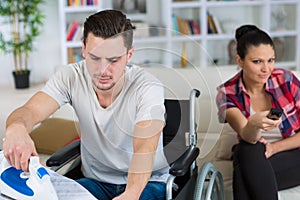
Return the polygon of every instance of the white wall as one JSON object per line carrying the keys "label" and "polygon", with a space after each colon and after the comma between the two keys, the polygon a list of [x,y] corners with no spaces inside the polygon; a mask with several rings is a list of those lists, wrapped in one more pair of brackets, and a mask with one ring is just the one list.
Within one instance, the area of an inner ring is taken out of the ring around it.
{"label": "white wall", "polygon": [[[41,82],[45,81],[54,72],[55,68],[59,66],[60,62],[60,51],[59,28],[59,21],[58,0],[52,1],[45,1],[45,4],[41,8],[45,15],[44,24],[41,35],[36,39],[34,46],[35,49],[31,56],[29,60],[29,67],[31,70],[30,82],[32,83]],[[0,84],[3,85],[9,84],[13,84],[13,79],[12,75],[13,67],[13,60],[12,55],[0,52]],[[9,33],[8,27],[0,24],[0,29],[6,29]],[[0,20],[1,22],[1,15]]]}

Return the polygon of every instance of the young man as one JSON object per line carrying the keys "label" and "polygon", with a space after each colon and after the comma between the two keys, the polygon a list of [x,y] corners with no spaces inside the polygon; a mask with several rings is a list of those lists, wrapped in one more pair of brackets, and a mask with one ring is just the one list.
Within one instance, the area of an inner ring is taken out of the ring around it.
{"label": "young man", "polygon": [[60,70],[50,79],[42,90],[38,92],[24,105],[13,112],[7,120],[5,140],[3,145],[4,155],[11,164],[17,168],[27,170],[29,157],[37,153],[29,134],[35,125],[47,118],[64,104],[71,103],[79,119],[81,136],[81,143],[82,171],[85,178],[79,179],[78,182],[86,188],[98,199],[132,199],[165,199],[165,183],[168,176],[168,165],[163,153],[162,136],[161,132],[164,125],[164,94],[162,84],[154,77],[137,66],[126,65],[132,58],[133,50],[132,46],[133,34],[131,22],[121,12],[113,10],[104,10],[88,17],[84,24],[84,36],[82,46],[82,54],[85,59],[80,62],[68,65]]}

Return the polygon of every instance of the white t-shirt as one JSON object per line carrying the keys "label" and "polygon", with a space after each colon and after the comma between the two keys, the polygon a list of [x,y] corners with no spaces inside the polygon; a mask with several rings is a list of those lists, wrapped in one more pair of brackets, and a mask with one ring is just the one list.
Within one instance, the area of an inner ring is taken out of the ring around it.
{"label": "white t-shirt", "polygon": [[[135,123],[146,120],[164,120],[164,95],[163,86],[160,81],[140,67],[136,66],[127,66],[125,74],[125,83],[120,93],[113,103],[108,108],[102,108],[99,103],[91,82],[90,74],[88,74],[85,61],[69,65],[61,69],[50,79],[42,90],[56,100],[60,106],[70,102],[76,113],[80,124],[81,142],[82,171],[85,177],[89,177],[104,182],[116,184],[126,184],[128,168],[133,154],[133,135]],[[154,162],[153,172],[150,181],[160,181],[167,182],[169,166],[164,156],[163,149],[162,136],[161,136]]]}

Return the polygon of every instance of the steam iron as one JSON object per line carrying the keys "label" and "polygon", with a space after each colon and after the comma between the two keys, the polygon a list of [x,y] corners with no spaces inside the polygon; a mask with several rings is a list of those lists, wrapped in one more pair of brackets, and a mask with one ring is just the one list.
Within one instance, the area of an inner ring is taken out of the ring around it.
{"label": "steam iron", "polygon": [[0,189],[2,194],[11,198],[21,200],[58,200],[58,198],[55,190],[50,179],[50,175],[43,166],[39,163],[39,157],[35,156],[30,158],[29,167],[29,172],[25,172],[22,170],[18,170],[9,164],[5,157],[3,157],[2,163],[0,171],[1,172],[0,177]]}

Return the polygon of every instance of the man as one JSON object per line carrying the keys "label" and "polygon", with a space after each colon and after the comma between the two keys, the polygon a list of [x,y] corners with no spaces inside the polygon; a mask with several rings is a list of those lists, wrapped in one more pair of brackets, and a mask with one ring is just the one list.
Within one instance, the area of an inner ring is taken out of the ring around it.
{"label": "man", "polygon": [[19,169],[27,170],[29,157],[37,154],[33,142],[28,135],[35,125],[47,118],[64,104],[71,103],[79,119],[81,136],[81,144],[82,172],[85,177],[77,181],[86,188],[98,199],[130,200],[139,199],[164,199],[165,193],[165,183],[168,176],[168,165],[163,153],[162,138],[161,132],[164,124],[164,96],[162,84],[154,77],[137,66],[126,65],[132,58],[133,53],[132,42],[133,34],[131,22],[121,12],[113,10],[105,10],[90,16],[85,20],[82,48],[82,54],[85,59],[78,63],[71,64],[61,69],[50,79],[42,90],[38,92],[24,105],[13,112],[7,120],[5,140],[3,145],[4,155],[11,164]]}

